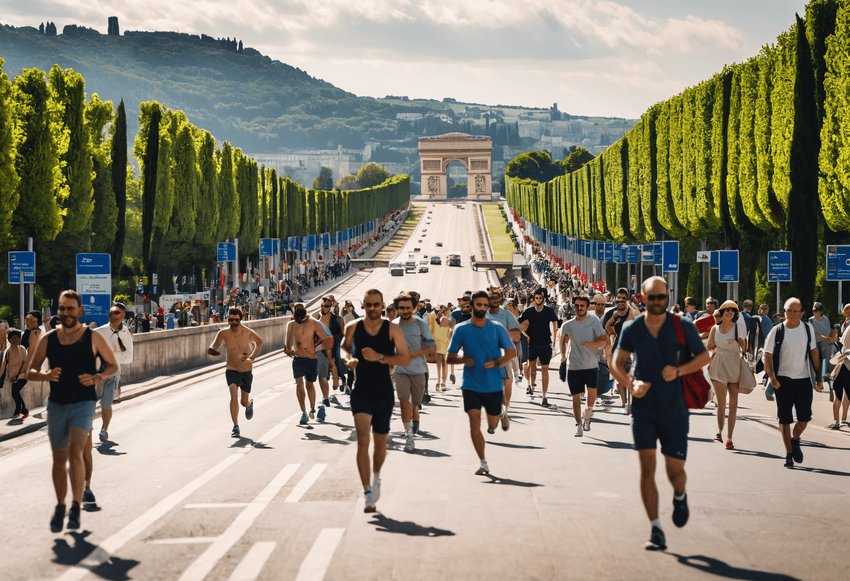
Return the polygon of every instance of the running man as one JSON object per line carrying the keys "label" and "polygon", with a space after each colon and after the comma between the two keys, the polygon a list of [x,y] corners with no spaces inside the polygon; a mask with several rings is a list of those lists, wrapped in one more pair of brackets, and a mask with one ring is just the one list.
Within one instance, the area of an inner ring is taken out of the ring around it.
{"label": "running man", "polygon": [[[613,337],[613,342],[606,348],[609,349],[607,358],[609,362],[612,361],[612,353],[616,350],[623,325],[628,321],[633,319],[639,314],[636,310],[631,308],[628,303],[629,299],[629,291],[625,288],[618,288],[615,300],[615,308],[608,311],[602,320],[603,327],[609,336]],[[628,399],[628,392],[623,384],[616,382],[618,390],[620,394],[624,415],[630,415],[630,410]],[[626,362],[625,372],[629,372],[631,368],[630,360]],[[693,321],[692,317],[685,317],[688,318]],[[695,308],[695,300],[693,305]]]}
{"label": "running man", "polygon": [[[386,445],[395,398],[389,366],[409,366],[412,360],[409,354],[404,334],[401,327],[380,316],[384,309],[383,295],[378,289],[369,289],[365,294],[363,304],[365,317],[347,324],[342,349],[345,355],[345,364],[355,373],[354,388],[351,393],[350,403],[357,435],[357,465],[366,498],[364,512],[369,513],[376,512],[376,504],[380,497],[380,472],[386,457]],[[369,453],[370,437],[370,428],[375,441],[371,470]],[[373,475],[372,485],[369,484],[370,471]]]}
{"label": "running man", "polygon": [[[572,340],[567,378],[568,387],[572,397],[573,416],[576,422],[576,437],[582,437],[583,431],[590,431],[591,418],[597,395],[597,376],[599,365],[599,350],[607,344],[607,336],[598,317],[588,314],[590,299],[584,295],[574,298],[576,317],[562,324],[560,347],[561,361],[565,361],[567,344]],[[581,412],[581,398],[587,389],[586,407],[583,426]]]}
{"label": "running man", "polygon": [[406,441],[404,451],[413,452],[415,448],[414,435],[418,433],[420,420],[419,410],[427,384],[427,365],[425,357],[436,353],[436,344],[426,323],[418,316],[414,316],[414,298],[407,293],[402,293],[393,300],[400,318],[397,322],[404,334],[408,351],[412,360],[409,366],[396,366],[393,375],[399,400]]}
{"label": "running man", "polygon": [[293,357],[292,369],[296,382],[296,394],[302,413],[299,425],[309,425],[305,398],[309,398],[310,405],[309,419],[315,419],[315,409],[316,395],[314,382],[318,379],[318,360],[316,351],[317,339],[321,342],[323,348],[331,349],[332,338],[325,330],[323,325],[317,320],[308,316],[305,306],[301,303],[296,303],[293,308],[293,324],[288,325],[284,351],[286,355]]}
{"label": "running man", "polygon": [[[454,331],[448,351],[448,362],[465,365],[462,381],[462,389],[464,404],[464,410],[468,415],[472,442],[481,464],[475,474],[480,475],[489,474],[489,467],[485,458],[485,441],[481,429],[481,407],[485,409],[489,434],[493,434],[500,420],[504,398],[502,369],[517,354],[507,330],[501,325],[487,319],[487,312],[489,308],[489,294],[485,291],[478,291],[471,296],[472,319],[457,326]],[[463,357],[457,354],[463,348]]]}
{"label": "running man", "polygon": [[[500,324],[507,330],[515,349],[520,339],[519,323],[516,317],[511,312],[500,307],[502,297],[501,290],[495,288],[490,291],[488,301],[489,309],[486,314],[486,319]],[[516,361],[515,357],[508,365],[501,368],[501,372],[503,380],[504,403],[504,407],[501,414],[501,424],[503,431],[507,431],[510,426],[510,420],[508,413],[512,391],[513,379],[511,372],[511,365]]]}
{"label": "running man", "polygon": [[[660,523],[658,509],[658,492],[655,479],[657,441],[661,443],[661,451],[665,459],[667,475],[674,489],[673,508],[673,522],[678,527],[685,526],[689,516],[686,492],[685,462],[687,453],[687,437],[689,426],[689,414],[680,377],[700,370],[709,363],[710,357],[694,324],[683,318],[679,318],[686,345],[682,347],[677,338],[674,316],[667,312],[668,290],[666,280],[654,275],[643,282],[642,291],[646,305],[646,312],[624,325],[611,369],[615,379],[627,387],[632,395],[632,432],[641,468],[640,483],[642,500],[651,525],[651,537],[644,547],[648,550],[665,550],[666,540]],[[687,364],[678,365],[683,349],[687,349],[693,357]],[[634,354],[633,375],[625,371],[625,363]]]}
{"label": "running man", "polygon": [[523,311],[518,320],[520,324],[520,329],[529,336],[528,359],[528,377],[529,383],[528,394],[533,396],[533,389],[536,385],[536,368],[538,359],[542,369],[542,386],[543,398],[541,403],[543,407],[548,407],[547,395],[549,380],[549,365],[555,345],[558,319],[555,310],[544,304],[546,293],[545,288],[539,287],[533,293],[534,303]]}
{"label": "running man", "polygon": [[[340,377],[343,376],[346,370],[341,362],[340,347],[345,323],[342,316],[334,314],[333,309],[336,302],[332,294],[322,299],[320,311],[312,315],[317,319],[329,330],[334,339],[332,351],[332,360],[331,369],[333,380],[333,388],[342,390],[344,382],[340,384]],[[330,406],[331,400],[323,401],[323,405]],[[331,396],[333,403],[337,403],[335,395]]]}
{"label": "running man", "polygon": [[[51,532],[57,533],[62,530],[66,507],[65,500],[69,479],[72,492],[72,504],[68,516],[67,529],[80,529],[80,516],[85,477],[84,450],[93,424],[96,402],[96,385],[118,371],[118,365],[112,352],[103,336],[82,325],[78,319],[82,299],[76,291],[67,290],[60,294],[58,310],[62,326],[49,332],[39,341],[30,360],[27,378],[31,381],[50,381],[50,393],[47,406],[48,420],[48,432],[53,458],[52,474],[57,503],[50,525]],[[104,371],[97,373],[97,356],[105,365]],[[46,358],[51,369],[43,374],[40,370]]]}
{"label": "running man", "polygon": [[248,421],[253,418],[253,400],[249,400],[253,380],[252,367],[254,361],[261,351],[263,340],[257,333],[241,324],[243,319],[243,310],[239,307],[231,307],[227,315],[228,329],[222,329],[217,333],[213,343],[208,350],[209,355],[215,357],[220,355],[218,349],[223,342],[227,353],[225,378],[230,392],[230,413],[233,424],[231,436],[237,438],[241,436],[238,421],[238,415],[240,400],[237,395],[237,390],[241,390],[241,404],[245,408],[245,416]]}

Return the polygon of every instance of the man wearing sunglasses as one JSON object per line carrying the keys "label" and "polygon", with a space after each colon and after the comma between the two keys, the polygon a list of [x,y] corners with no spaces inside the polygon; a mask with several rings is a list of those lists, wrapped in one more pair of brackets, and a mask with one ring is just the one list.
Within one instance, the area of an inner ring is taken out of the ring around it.
{"label": "man wearing sunglasses", "polygon": [[[646,303],[646,313],[624,324],[611,370],[615,379],[627,387],[633,396],[631,427],[641,469],[640,480],[641,494],[647,515],[651,522],[651,537],[644,547],[648,550],[665,550],[666,540],[658,516],[658,492],[655,481],[657,443],[660,441],[668,478],[674,489],[673,523],[678,527],[685,526],[689,516],[685,487],[687,478],[684,467],[687,453],[687,438],[689,426],[689,414],[680,377],[700,370],[710,362],[710,357],[694,324],[683,317],[680,321],[686,344],[684,348],[678,341],[672,313],[667,313],[668,288],[665,279],[654,275],[643,282],[642,290]],[[631,374],[625,371],[626,360],[634,353],[634,366]],[[687,363],[679,365],[685,348],[693,357]]]}

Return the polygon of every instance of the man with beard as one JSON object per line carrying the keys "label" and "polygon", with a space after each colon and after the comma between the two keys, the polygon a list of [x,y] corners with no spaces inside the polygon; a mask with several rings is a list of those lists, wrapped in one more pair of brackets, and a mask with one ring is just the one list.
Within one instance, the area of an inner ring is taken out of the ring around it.
{"label": "man with beard", "polygon": [[[288,325],[284,351],[286,355],[293,357],[292,369],[296,382],[296,394],[302,413],[299,425],[309,425],[305,397],[309,398],[310,406],[309,419],[315,419],[316,412],[315,407],[316,395],[314,382],[318,379],[318,360],[316,352],[317,340],[321,343],[323,349],[331,350],[333,337],[327,333],[321,322],[307,315],[306,307],[301,303],[294,305],[293,316],[293,324]],[[324,420],[325,414],[325,409],[323,405],[320,410],[320,420]]]}
{"label": "man with beard", "polygon": [[[118,365],[112,352],[103,336],[80,324],[78,317],[82,299],[76,292],[68,290],[60,294],[58,310],[62,326],[48,333],[39,341],[31,358],[27,378],[31,381],[50,381],[50,393],[47,406],[48,418],[48,433],[53,455],[52,477],[57,499],[57,505],[50,523],[51,532],[57,533],[61,531],[65,515],[65,499],[69,478],[72,491],[72,505],[68,515],[67,529],[80,529],[80,505],[83,494],[85,471],[83,455],[94,417],[96,401],[96,385],[118,371]],[[97,356],[106,365],[102,372],[97,372]],[[39,370],[47,358],[50,369],[44,373]]]}
{"label": "man with beard", "polygon": [[[681,377],[700,370],[709,363],[710,357],[694,324],[689,321],[667,312],[668,290],[666,280],[654,275],[643,282],[642,291],[646,305],[646,313],[626,323],[623,328],[611,370],[616,380],[627,386],[633,396],[631,424],[635,447],[639,455],[641,496],[651,525],[651,537],[644,547],[648,550],[665,550],[666,541],[658,516],[658,492],[655,479],[657,441],[661,443],[667,474],[674,490],[672,522],[678,527],[685,526],[689,516],[685,487],[687,478],[684,467],[687,453],[687,437],[689,426],[689,411],[684,397]],[[625,363],[632,353],[635,357],[631,375],[624,370]],[[678,365],[685,349],[693,356],[686,364]],[[677,329],[680,325],[686,345],[682,346],[677,337]]]}
{"label": "man with beard", "polygon": [[[365,292],[363,304],[366,318],[350,322],[345,329],[345,337],[342,347],[347,367],[355,373],[354,387],[351,393],[350,403],[357,435],[357,465],[366,498],[364,512],[371,513],[376,511],[376,504],[380,497],[380,472],[386,457],[386,445],[394,403],[394,393],[390,366],[409,366],[412,360],[409,354],[404,333],[400,327],[381,316],[384,306],[382,293],[375,288]],[[370,470],[369,446],[370,442],[370,426],[374,440],[373,462]],[[371,471],[373,475],[372,485],[368,484]]]}
{"label": "man with beard", "polygon": [[[481,407],[485,408],[487,417],[488,433],[493,434],[500,420],[503,401],[503,381],[501,368],[510,362],[517,353],[506,328],[488,319],[486,315],[489,308],[489,294],[485,291],[479,291],[471,296],[472,312],[472,319],[457,326],[454,331],[448,350],[447,362],[465,365],[462,381],[462,389],[465,411],[468,415],[472,442],[480,461],[480,467],[475,473],[479,475],[490,473],[485,456],[485,442],[481,429]],[[457,354],[463,348],[463,357]]]}
{"label": "man with beard", "polygon": [[245,408],[245,416],[249,421],[253,416],[253,400],[249,400],[253,380],[252,369],[253,362],[259,354],[263,344],[262,338],[254,331],[242,325],[243,313],[240,307],[231,307],[228,312],[227,319],[230,329],[223,329],[218,332],[212,345],[208,350],[208,354],[212,356],[220,356],[218,349],[223,341],[227,354],[225,378],[230,392],[230,413],[233,424],[232,437],[240,437],[240,430],[238,424],[239,401],[237,397],[237,389],[241,391],[241,404]]}
{"label": "man with beard", "polygon": [[543,398],[541,403],[542,407],[549,407],[547,396],[549,377],[549,365],[554,349],[554,343],[557,332],[558,317],[554,309],[544,304],[546,290],[539,286],[533,293],[533,305],[524,310],[518,320],[520,324],[520,330],[528,335],[529,339],[528,358],[528,377],[529,383],[528,394],[533,396],[533,389],[536,385],[535,381],[537,361],[539,360],[542,371],[542,390]]}

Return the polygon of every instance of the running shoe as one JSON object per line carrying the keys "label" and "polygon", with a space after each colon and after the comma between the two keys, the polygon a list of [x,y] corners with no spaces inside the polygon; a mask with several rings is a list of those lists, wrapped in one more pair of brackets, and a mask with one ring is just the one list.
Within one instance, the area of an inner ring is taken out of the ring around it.
{"label": "running shoe", "polygon": [[80,512],[81,510],[79,502],[73,501],[70,509],[68,513],[67,529],[80,529]]}
{"label": "running shoe", "polygon": [[418,420],[413,420],[412,423],[412,430],[413,434],[418,434],[419,432],[420,421]]}
{"label": "running shoe", "polygon": [[422,401],[427,404],[431,402],[431,396],[426,392],[423,396]]}
{"label": "running shoe", "polygon": [[630,408],[629,404],[627,404],[624,406],[623,413],[625,415],[630,415]]}
{"label": "running shoe", "polygon": [[85,488],[82,497],[82,501],[85,503],[95,503],[96,501],[95,495],[93,493],[90,488]]}
{"label": "running shoe", "polygon": [[309,422],[307,413],[302,413],[301,419],[300,420],[299,425],[308,425]]}
{"label": "running shoe", "polygon": [[835,421],[827,426],[827,428],[835,430],[839,430],[841,426],[841,423],[837,421]]}
{"label": "running shoe", "polygon": [[523,378],[521,374],[515,374],[515,379],[517,383],[521,383]]}
{"label": "running shoe", "polygon": [[253,400],[251,400],[249,405],[245,410],[245,416],[247,420],[248,420],[252,419],[253,415]]}
{"label": "running shoe", "polygon": [[548,401],[546,397],[543,397],[541,404],[544,407],[549,407],[549,405]]}
{"label": "running shoe", "polygon": [[501,426],[503,431],[508,431],[510,426],[510,419],[506,411],[503,411],[501,418]]}
{"label": "running shoe", "polygon": [[447,387],[445,383],[443,383],[442,386],[441,390],[442,392],[446,392],[447,391]]}
{"label": "running shoe", "polygon": [[106,429],[102,429],[99,434],[99,438],[101,442],[105,443],[108,439],[108,433]]}
{"label": "running shoe", "polygon": [[412,433],[406,434],[406,442],[404,447],[404,451],[409,453],[413,452],[415,448],[414,441],[414,437]]}
{"label": "running shoe", "polygon": [[793,454],[788,454],[786,457],[784,466],[787,468],[793,468],[794,464]]}
{"label": "running shoe", "polygon": [[482,459],[480,462],[480,466],[479,468],[475,473],[476,475],[480,475],[489,474],[489,468],[486,460]]}
{"label": "running shoe", "polygon": [[373,496],[373,501],[376,503],[380,499],[381,491],[381,479],[373,474],[373,479],[371,489]]}
{"label": "running shoe", "polygon": [[[456,381],[456,378],[454,374],[450,374],[450,380],[454,385]],[[444,390],[445,392],[445,389]]]}
{"label": "running shoe", "polygon": [[577,437],[581,437],[583,436],[583,432],[581,423],[576,423],[576,431],[575,436]]}
{"label": "running shoe", "polygon": [[732,450],[734,449],[734,445],[732,441],[730,440],[729,439],[726,443],[725,448],[728,450]]}
{"label": "running shoe", "polygon": [[591,431],[591,425],[592,409],[587,409],[585,410],[583,427],[584,431]]}
{"label": "running shoe", "polygon": [[533,393],[532,387],[529,385],[526,390],[527,395],[532,395]]}
{"label": "running shoe", "polygon": [[376,500],[371,490],[368,487],[365,494],[365,502],[364,513],[372,513],[376,512]]}
{"label": "running shoe", "polygon": [[488,434],[493,434],[495,433],[495,429],[488,426],[487,431]]}
{"label": "running shoe", "polygon": [[793,460],[798,464],[803,462],[803,453],[801,447],[800,439],[793,439],[793,437],[791,441],[792,447],[792,452]]}
{"label": "running shoe", "polygon": [[315,419],[315,409],[311,409],[309,413],[309,419]]}
{"label": "running shoe", "polygon": [[235,438],[241,437],[240,436],[240,430],[238,425],[234,425],[232,431],[231,436]]}
{"label": "running shoe", "polygon": [[55,508],[54,514],[50,521],[50,529],[52,533],[57,533],[61,532],[63,525],[65,514],[65,505],[57,505]]}
{"label": "running shoe", "polygon": [[318,409],[317,418],[320,422],[324,422],[326,418],[326,412],[325,407],[324,405],[320,405]]}
{"label": "running shoe", "polygon": [[23,420],[27,419],[29,415],[29,413],[30,412],[27,411],[23,412],[20,419]]}
{"label": "running shoe", "polygon": [[721,432],[718,432],[715,437],[714,440],[720,442],[722,442],[723,441]]}
{"label": "running shoe", "polygon": [[675,495],[673,501],[673,510],[672,519],[675,525],[680,528],[684,526],[687,522],[689,517],[689,510],[687,502],[687,493],[682,500],[676,500]]}
{"label": "running shoe", "polygon": [[645,547],[646,550],[657,551],[662,551],[666,549],[666,539],[663,531],[659,527],[653,526],[652,528],[650,540],[646,542]]}
{"label": "running shoe", "polygon": [[323,398],[322,402],[322,406],[323,405],[327,407],[330,407],[330,402],[329,398]]}
{"label": "running shoe", "polygon": [[335,405],[339,405],[339,402],[335,394],[332,394],[330,398],[330,403]]}

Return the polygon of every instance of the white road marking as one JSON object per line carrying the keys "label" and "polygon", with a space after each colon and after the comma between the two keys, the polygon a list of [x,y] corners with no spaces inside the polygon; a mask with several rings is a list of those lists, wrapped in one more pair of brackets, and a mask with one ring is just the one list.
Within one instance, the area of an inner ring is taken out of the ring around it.
{"label": "white road marking", "polygon": [[183,509],[205,509],[228,508],[242,508],[246,507],[250,503],[244,502],[234,502],[232,503],[206,503],[188,504],[184,505]]}
{"label": "white road marking", "polygon": [[276,542],[259,542],[254,544],[230,576],[228,581],[254,581],[259,575],[268,559],[276,546]]}
{"label": "white road marking", "polygon": [[212,570],[218,562],[239,540],[252,525],[255,520],[266,508],[289,479],[299,468],[301,464],[289,464],[283,468],[280,472],[271,482],[240,514],[224,532],[203,554],[198,557],[180,577],[178,581],[202,581]]}
{"label": "white road marking", "polygon": [[312,485],[313,485],[327,466],[326,464],[317,464],[310,470],[294,488],[285,500],[286,503],[291,503],[298,502]]}
{"label": "white road marking", "polygon": [[150,544],[172,545],[173,544],[195,544],[212,543],[219,537],[183,537],[181,538],[157,539],[150,541]]}
{"label": "white road marking", "polygon": [[[92,570],[105,562],[124,545],[182,502],[195,491],[218,475],[245,455],[251,448],[241,452],[232,454],[200,476],[169,496],[162,500],[130,523],[117,533],[107,538],[103,542],[76,565],[70,567],[65,573],[58,577],[56,581],[78,581],[86,576]],[[261,441],[268,441],[281,432],[298,414],[294,414],[270,430],[262,436]]]}
{"label": "white road marking", "polygon": [[308,554],[302,563],[295,581],[321,581],[323,580],[335,551],[345,531],[345,528],[324,528],[317,538]]}

